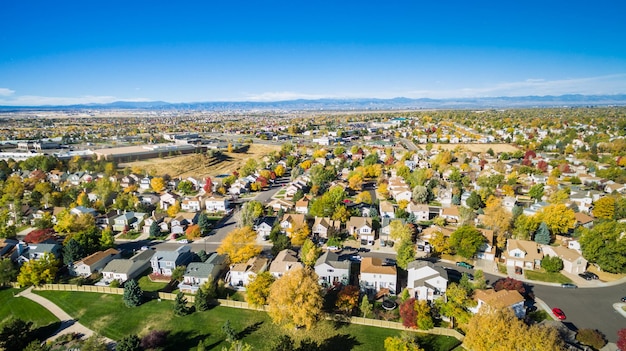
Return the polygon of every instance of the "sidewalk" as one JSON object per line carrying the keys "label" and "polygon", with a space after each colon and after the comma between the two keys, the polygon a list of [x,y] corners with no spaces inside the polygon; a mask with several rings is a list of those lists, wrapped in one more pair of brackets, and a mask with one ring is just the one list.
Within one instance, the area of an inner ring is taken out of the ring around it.
{"label": "sidewalk", "polygon": [[[83,338],[87,338],[93,335],[95,332],[75,320],[68,314],[49,300],[41,296],[32,293],[32,287],[30,287],[16,295],[16,297],[23,297],[31,300],[39,304],[48,310],[58,318],[61,322],[60,328],[45,341],[51,341],[59,337],[59,336],[71,333],[79,333]],[[115,341],[109,338],[103,337],[108,345],[114,345]]]}

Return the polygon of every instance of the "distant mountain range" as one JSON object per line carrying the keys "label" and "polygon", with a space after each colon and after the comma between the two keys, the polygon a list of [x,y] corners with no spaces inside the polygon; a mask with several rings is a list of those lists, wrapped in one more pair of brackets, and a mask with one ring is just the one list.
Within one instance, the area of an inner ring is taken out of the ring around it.
{"label": "distant mountain range", "polygon": [[104,104],[89,104],[58,106],[0,106],[0,111],[6,112],[11,111],[45,110],[50,111],[75,110],[167,110],[244,111],[249,110],[315,111],[324,110],[387,110],[428,109],[470,109],[503,108],[556,107],[566,107],[626,105],[626,94],[610,95],[589,95],[569,94],[571,95],[549,96],[493,97],[463,98],[435,99],[424,98],[414,99],[401,97],[389,99],[363,98],[355,99],[323,99],[307,100],[303,99],[267,102],[242,101],[238,102],[213,102],[171,103],[160,101],[140,102],[120,101]]}

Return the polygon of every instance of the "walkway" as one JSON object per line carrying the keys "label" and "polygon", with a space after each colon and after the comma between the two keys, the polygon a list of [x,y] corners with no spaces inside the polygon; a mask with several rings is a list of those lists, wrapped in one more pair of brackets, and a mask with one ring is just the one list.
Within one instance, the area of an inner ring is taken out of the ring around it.
{"label": "walkway", "polygon": [[[57,317],[61,322],[60,328],[50,337],[45,341],[51,341],[59,337],[59,336],[71,333],[77,333],[83,336],[83,338],[87,338],[93,335],[94,331],[86,327],[72,318],[72,317],[51,301],[39,295],[32,293],[32,287],[30,287],[16,295],[16,297],[23,297],[31,300],[41,305]],[[116,342],[108,338],[104,337],[104,338],[108,345],[112,345]]]}

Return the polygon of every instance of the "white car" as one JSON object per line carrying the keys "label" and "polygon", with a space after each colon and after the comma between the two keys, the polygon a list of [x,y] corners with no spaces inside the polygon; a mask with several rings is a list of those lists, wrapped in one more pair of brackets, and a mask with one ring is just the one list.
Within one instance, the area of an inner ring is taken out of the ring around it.
{"label": "white car", "polygon": [[178,240],[178,243],[184,244],[188,244],[190,242],[186,239],[180,239],[182,240]]}

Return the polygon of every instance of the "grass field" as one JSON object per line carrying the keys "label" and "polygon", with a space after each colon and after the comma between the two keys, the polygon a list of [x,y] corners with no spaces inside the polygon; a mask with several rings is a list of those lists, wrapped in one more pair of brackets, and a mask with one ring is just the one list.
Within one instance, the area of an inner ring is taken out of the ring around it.
{"label": "grass field", "polygon": [[[309,337],[321,345],[318,349],[324,351],[343,350],[364,351],[368,350],[377,351],[382,349],[385,337],[399,335],[401,331],[346,324],[339,324],[329,321],[325,321],[311,331],[297,330],[284,330],[272,323],[266,313],[255,311],[222,307],[216,307],[208,311],[195,313],[180,318],[173,314],[173,302],[152,300],[136,308],[126,308],[122,301],[122,296],[90,293],[39,291],[37,293],[51,300],[83,324],[110,338],[118,340],[126,335],[133,334],[144,335],[150,330],[167,330],[171,332],[165,350],[189,350],[194,348],[200,340],[207,340],[209,344],[208,350],[220,350],[222,346],[229,346],[221,332],[221,326],[228,320],[244,342],[253,345],[255,350],[265,350],[270,342],[286,332],[298,341]],[[460,343],[455,338],[427,335],[420,335],[420,345],[428,351],[450,351]]]}
{"label": "grass field", "polygon": [[565,283],[571,283],[572,281],[561,273],[552,273],[536,271],[526,270],[525,269],[524,274],[527,279],[545,282],[558,283],[562,284]]}
{"label": "grass field", "polygon": [[512,153],[519,150],[518,148],[510,144],[498,144],[495,143],[491,144],[433,144],[433,151],[438,149],[443,150],[454,150],[458,148],[467,151],[481,153],[486,152],[491,148],[494,152],[498,153],[503,152],[507,152]]}
{"label": "grass field", "polygon": [[39,339],[42,340],[53,333],[59,326],[59,320],[51,313],[40,305],[28,299],[21,297],[13,297],[21,291],[17,289],[0,289],[0,325],[11,318],[19,318],[23,320],[33,322],[33,327],[37,332]]}
{"label": "grass field", "polygon": [[265,156],[274,151],[280,150],[280,146],[274,145],[254,144],[244,153],[224,153],[222,159],[217,163],[204,154],[193,154],[152,159],[123,163],[119,165],[121,168],[128,167],[132,168],[137,167],[149,172],[154,170],[157,175],[162,175],[164,169],[171,177],[193,177],[198,178],[210,176],[214,177],[221,174],[230,174],[242,166],[248,159],[252,158],[259,161]]}

